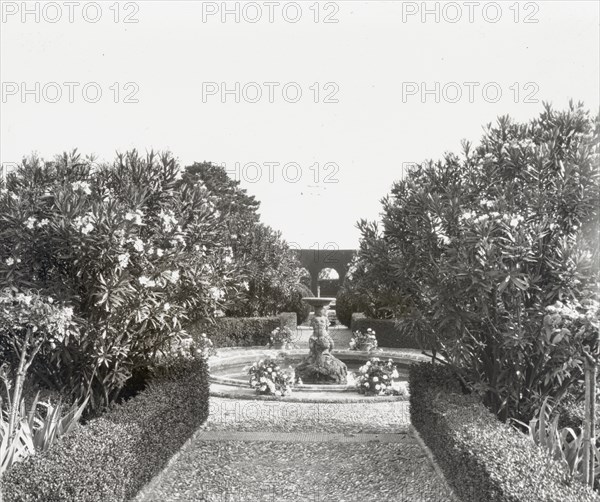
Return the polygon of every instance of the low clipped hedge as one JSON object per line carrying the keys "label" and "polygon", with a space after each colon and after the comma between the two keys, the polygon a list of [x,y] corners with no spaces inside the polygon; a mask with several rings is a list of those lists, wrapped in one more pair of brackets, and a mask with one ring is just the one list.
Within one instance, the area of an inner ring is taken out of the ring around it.
{"label": "low clipped hedge", "polygon": [[118,502],[131,500],[141,488],[165,467],[168,461],[207,418],[209,411],[209,388],[207,364],[201,359],[185,363],[150,380],[148,387],[134,398],[113,408],[102,416],[78,428],[53,446],[45,453],[32,456],[22,463],[16,464],[2,477],[2,488],[5,502]]}
{"label": "low clipped hedge", "polygon": [[420,346],[417,340],[405,334],[402,334],[396,326],[394,320],[368,318],[358,315],[352,314],[351,329],[353,332],[358,330],[364,333],[369,328],[373,329],[376,333],[377,340],[380,347],[393,348],[428,349],[429,347]]}
{"label": "low clipped hedge", "polygon": [[226,317],[216,319],[214,323],[206,321],[199,321],[191,325],[186,327],[186,331],[196,340],[203,332],[210,338],[215,347],[260,346],[268,344],[271,331],[280,326],[280,321],[279,317],[252,317],[248,318]]}
{"label": "low clipped hedge", "polygon": [[410,393],[410,410],[412,423],[434,455],[447,480],[460,500],[464,502],[478,501],[507,502],[540,502],[544,501],[569,502],[598,502],[600,497],[589,488],[576,481],[568,480],[565,469],[544,451],[536,446],[524,435],[498,420],[480,401],[476,396],[463,394],[459,383],[448,368],[438,364],[423,363],[411,366],[409,373]]}

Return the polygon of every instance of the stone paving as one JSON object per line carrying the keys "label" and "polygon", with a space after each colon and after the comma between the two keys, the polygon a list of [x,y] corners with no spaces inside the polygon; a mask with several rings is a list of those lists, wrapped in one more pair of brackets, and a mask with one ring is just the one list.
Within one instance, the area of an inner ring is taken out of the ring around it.
{"label": "stone paving", "polygon": [[382,501],[443,502],[455,499],[410,426],[407,402],[396,402],[368,404],[290,403],[254,402],[212,397],[209,419],[171,461],[165,470],[140,492],[135,502],[206,501],[262,501],[359,502]]}
{"label": "stone paving", "polygon": [[[409,404],[405,401],[342,403],[283,402],[236,399],[212,396],[208,420],[172,459],[166,469],[148,484],[138,495],[134,502],[216,501],[221,502],[263,501],[278,502],[359,502],[384,501],[443,502],[456,500],[432,458],[410,425]],[[329,328],[337,349],[347,348],[351,335],[350,330],[342,326]],[[307,348],[312,329],[300,326],[294,341],[299,348]]]}

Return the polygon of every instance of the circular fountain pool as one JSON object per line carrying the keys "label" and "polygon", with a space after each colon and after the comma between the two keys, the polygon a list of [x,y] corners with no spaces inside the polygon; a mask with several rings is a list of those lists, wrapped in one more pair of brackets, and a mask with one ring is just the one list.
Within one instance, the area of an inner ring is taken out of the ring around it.
{"label": "circular fountain pool", "polygon": [[411,364],[429,359],[416,350],[406,349],[385,349],[374,352],[343,350],[335,350],[331,353],[347,365],[349,380],[347,384],[296,384],[291,395],[281,398],[256,394],[249,383],[248,370],[253,363],[263,359],[277,359],[281,367],[290,371],[306,356],[306,349],[278,350],[271,350],[259,347],[250,347],[246,348],[223,348],[218,350],[218,355],[209,359],[211,378],[211,395],[247,399],[255,399],[316,402],[361,402],[375,399],[380,401],[406,399],[399,396],[365,396],[358,393],[353,380],[353,374],[373,356],[385,360],[392,359],[400,374],[400,385],[407,386],[408,369]]}

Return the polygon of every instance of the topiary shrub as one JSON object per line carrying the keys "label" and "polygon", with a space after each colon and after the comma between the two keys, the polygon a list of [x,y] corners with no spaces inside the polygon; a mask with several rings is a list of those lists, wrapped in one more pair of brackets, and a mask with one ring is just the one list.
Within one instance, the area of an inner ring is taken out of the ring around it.
{"label": "topiary shrub", "polygon": [[339,291],[336,297],[336,316],[340,323],[350,328],[352,319],[352,314],[359,311],[359,307],[352,294],[347,288],[342,287]]}
{"label": "topiary shrub", "polygon": [[409,372],[411,422],[433,453],[448,482],[461,501],[528,502],[548,501],[585,502],[599,501],[600,497],[589,488],[578,482],[567,479],[563,466],[534,444],[523,434],[498,420],[481,402],[475,395],[462,394],[460,384],[449,367],[423,363],[418,365],[412,365]]}
{"label": "topiary shrub", "polygon": [[300,283],[295,286],[294,290],[291,294],[290,302],[285,307],[283,311],[290,312],[295,312],[297,315],[297,324],[299,325],[304,323],[308,318],[311,311],[311,306],[302,301],[302,298],[308,297],[312,297],[313,295],[312,291],[306,286]]}
{"label": "topiary shrub", "polygon": [[187,327],[186,330],[196,342],[204,332],[211,340],[216,348],[221,347],[250,346],[262,346],[268,344],[271,331],[280,326],[280,321],[279,317],[251,317],[247,318],[229,317],[216,318],[214,323],[207,321],[199,321]]}
{"label": "topiary shrub", "polygon": [[160,372],[139,395],[121,405],[116,406],[102,416],[77,429],[43,454],[37,454],[14,466],[3,476],[1,487],[5,502],[106,502],[119,502],[132,499],[143,485],[162,470],[172,455],[176,453],[197,428],[206,421],[209,411],[209,389],[207,365],[203,359],[197,359]]}

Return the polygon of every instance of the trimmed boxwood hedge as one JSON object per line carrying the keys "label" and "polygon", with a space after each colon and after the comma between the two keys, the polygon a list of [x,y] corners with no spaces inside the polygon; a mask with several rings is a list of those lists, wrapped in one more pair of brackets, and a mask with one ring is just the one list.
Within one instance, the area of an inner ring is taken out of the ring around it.
{"label": "trimmed boxwood hedge", "polygon": [[262,346],[268,344],[271,331],[280,326],[280,319],[277,317],[253,317],[247,318],[224,317],[216,319],[214,324],[207,321],[200,321],[186,327],[187,332],[196,340],[202,333],[206,333],[216,347],[253,346]]}
{"label": "trimmed boxwood hedge", "polygon": [[394,348],[426,349],[430,347],[423,347],[413,338],[407,335],[401,334],[395,324],[394,320],[375,319],[363,317],[353,314],[351,324],[351,329],[353,332],[359,330],[364,333],[369,328],[375,330],[379,347]]}
{"label": "trimmed boxwood hedge", "polygon": [[410,410],[412,423],[434,455],[447,480],[461,501],[526,502],[554,501],[559,502],[599,502],[600,496],[579,482],[567,479],[565,469],[524,435],[498,420],[480,401],[476,396],[463,394],[456,378],[448,368],[438,364],[422,363],[411,366],[409,374],[410,392]]}
{"label": "trimmed boxwood hedge", "polygon": [[116,406],[100,417],[80,426],[45,453],[32,456],[22,463],[16,464],[2,477],[3,502],[119,502],[132,499],[142,487],[164,468],[169,460],[201,424],[206,421],[209,411],[209,388],[207,364],[199,359],[181,365],[177,368],[152,379],[145,390],[132,399]]}

